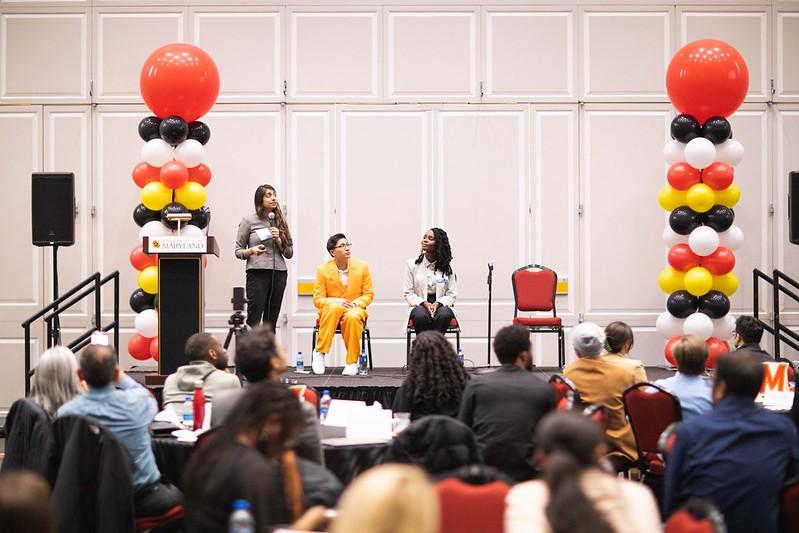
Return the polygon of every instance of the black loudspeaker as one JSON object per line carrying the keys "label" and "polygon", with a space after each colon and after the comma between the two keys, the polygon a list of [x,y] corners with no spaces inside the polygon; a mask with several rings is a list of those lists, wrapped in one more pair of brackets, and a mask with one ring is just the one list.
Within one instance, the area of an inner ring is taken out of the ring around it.
{"label": "black loudspeaker", "polygon": [[789,186],[788,205],[789,227],[789,241],[793,244],[799,244],[799,171],[794,171],[789,173]]}
{"label": "black loudspeaker", "polygon": [[75,189],[73,173],[33,173],[32,178],[32,241],[35,246],[47,246],[51,245],[68,246],[73,245],[75,241]]}

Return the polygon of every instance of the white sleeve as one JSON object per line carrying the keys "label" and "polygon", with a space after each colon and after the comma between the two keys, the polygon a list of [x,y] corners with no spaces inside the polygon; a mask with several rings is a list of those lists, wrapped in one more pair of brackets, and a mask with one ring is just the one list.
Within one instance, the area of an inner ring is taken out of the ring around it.
{"label": "white sleeve", "polygon": [[406,273],[403,288],[404,296],[410,307],[414,307],[420,304],[424,301],[424,298],[416,294],[414,286],[415,285],[414,281],[415,271],[413,260],[406,261]]}

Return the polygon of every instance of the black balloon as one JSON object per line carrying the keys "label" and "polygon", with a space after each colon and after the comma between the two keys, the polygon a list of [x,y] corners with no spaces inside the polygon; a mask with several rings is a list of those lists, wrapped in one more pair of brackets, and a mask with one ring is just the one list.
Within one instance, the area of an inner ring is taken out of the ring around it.
{"label": "black balloon", "polygon": [[153,221],[160,220],[161,216],[159,211],[150,210],[143,205],[145,204],[138,204],[134,209],[133,214],[133,218],[136,224],[141,227],[145,225],[148,222]]}
{"label": "black balloon", "polygon": [[717,232],[723,232],[730,228],[734,221],[735,216],[733,209],[720,205],[714,205],[711,209],[701,215],[702,222],[713,229]]}
{"label": "black balloon", "polygon": [[672,120],[670,129],[672,138],[683,143],[688,143],[689,141],[702,135],[702,129],[700,124],[693,116],[685,114],[680,114]]}
{"label": "black balloon", "polygon": [[175,202],[166,205],[162,210],[160,219],[162,223],[171,229],[177,229],[178,224],[178,220],[172,221],[168,220],[167,217],[168,214],[178,214],[189,213],[189,210],[182,204]]}
{"label": "black balloon", "polygon": [[207,206],[203,206],[196,210],[191,210],[190,212],[192,216],[191,220],[188,223],[203,229],[210,223],[211,214],[210,210]]}
{"label": "black balloon", "polygon": [[154,309],[154,295],[148,294],[141,289],[137,289],[131,294],[129,303],[132,310],[137,313],[141,312],[148,309]]}
{"label": "black balloon", "polygon": [[188,138],[196,140],[204,145],[209,141],[210,137],[210,130],[208,126],[204,123],[200,121],[196,121],[189,124],[188,127],[189,129]]}
{"label": "black balloon", "polygon": [[721,292],[716,290],[711,290],[699,298],[699,311],[709,316],[710,318],[715,319],[721,318],[729,312],[730,308],[730,302],[727,296]]}
{"label": "black balloon", "polygon": [[686,318],[697,310],[699,306],[699,298],[691,294],[685,290],[679,290],[674,292],[668,297],[667,304],[667,309],[670,314],[678,318]]}
{"label": "black balloon", "polygon": [[141,138],[146,142],[155,139],[160,138],[159,128],[161,123],[161,119],[155,116],[148,116],[140,121],[138,128],[138,132]]}
{"label": "black balloon", "polygon": [[688,235],[701,224],[702,220],[700,214],[686,206],[679,206],[672,211],[669,217],[669,223],[672,230],[681,235]]}
{"label": "black balloon", "polygon": [[714,116],[706,120],[702,128],[703,136],[715,144],[721,144],[731,137],[731,127],[728,121],[724,117]]}
{"label": "black balloon", "polygon": [[188,125],[181,117],[173,115],[164,118],[159,127],[160,137],[168,143],[174,146],[179,144],[187,138],[189,131]]}

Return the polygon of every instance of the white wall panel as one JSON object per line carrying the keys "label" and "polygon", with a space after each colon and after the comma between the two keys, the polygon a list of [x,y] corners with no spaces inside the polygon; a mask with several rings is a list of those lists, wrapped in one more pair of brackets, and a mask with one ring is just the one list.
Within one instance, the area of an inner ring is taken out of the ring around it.
{"label": "white wall panel", "polygon": [[28,10],[24,11],[9,9],[0,14],[0,102],[87,102],[89,97],[89,23],[87,10],[62,9],[52,13],[47,10]]}
{"label": "white wall panel", "polygon": [[460,10],[423,10],[407,11],[390,9],[386,11],[386,62],[387,96],[388,100],[409,101],[444,101],[470,99],[479,97],[477,73],[479,42],[479,10],[465,8]]}
{"label": "white wall panel", "polygon": [[632,8],[610,10],[587,8],[582,12],[582,40],[583,94],[586,100],[596,101],[607,100],[640,101],[665,100],[665,73],[673,52],[672,22],[674,9],[667,7],[642,9]]}
{"label": "white wall panel", "polygon": [[774,98],[780,101],[799,101],[799,11],[780,11],[776,13],[775,62],[776,93]]}
{"label": "white wall panel", "polygon": [[[781,106],[775,110],[776,133],[775,145],[775,153],[776,157],[774,169],[775,221],[774,227],[775,235],[775,267],[781,270],[795,279],[799,279],[799,246],[790,243],[789,239],[788,198],[788,174],[792,171],[799,171],[799,152],[796,148],[799,144],[799,109],[796,105]],[[781,309],[789,312],[781,318],[795,324],[799,315],[799,305],[788,298],[781,301]],[[799,216],[796,212],[791,214],[795,217]]]}
{"label": "white wall panel", "polygon": [[[24,336],[19,336],[19,330],[13,335],[0,337],[0,358],[3,362],[3,374],[2,387],[0,387],[0,411],[6,412],[14,401],[25,396],[24,365]],[[42,348],[37,339],[32,339],[30,346],[33,362],[38,359],[37,355]]]}
{"label": "white wall panel", "polygon": [[575,98],[576,44],[575,20],[576,10],[541,11],[537,10],[498,10],[487,8],[483,11],[484,31],[484,71],[486,99],[542,99],[555,100]]}

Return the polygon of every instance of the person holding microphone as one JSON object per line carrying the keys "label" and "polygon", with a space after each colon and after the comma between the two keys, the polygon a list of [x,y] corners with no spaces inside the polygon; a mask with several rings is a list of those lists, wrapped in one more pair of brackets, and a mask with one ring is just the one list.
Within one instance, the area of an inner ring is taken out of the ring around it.
{"label": "person holding microphone", "polygon": [[287,280],[287,260],[293,256],[293,242],[284,216],[278,202],[275,188],[265,183],[257,188],[254,196],[255,212],[242,218],[238,228],[235,250],[236,257],[246,261],[247,324],[252,328],[262,322],[267,322],[276,328]]}

